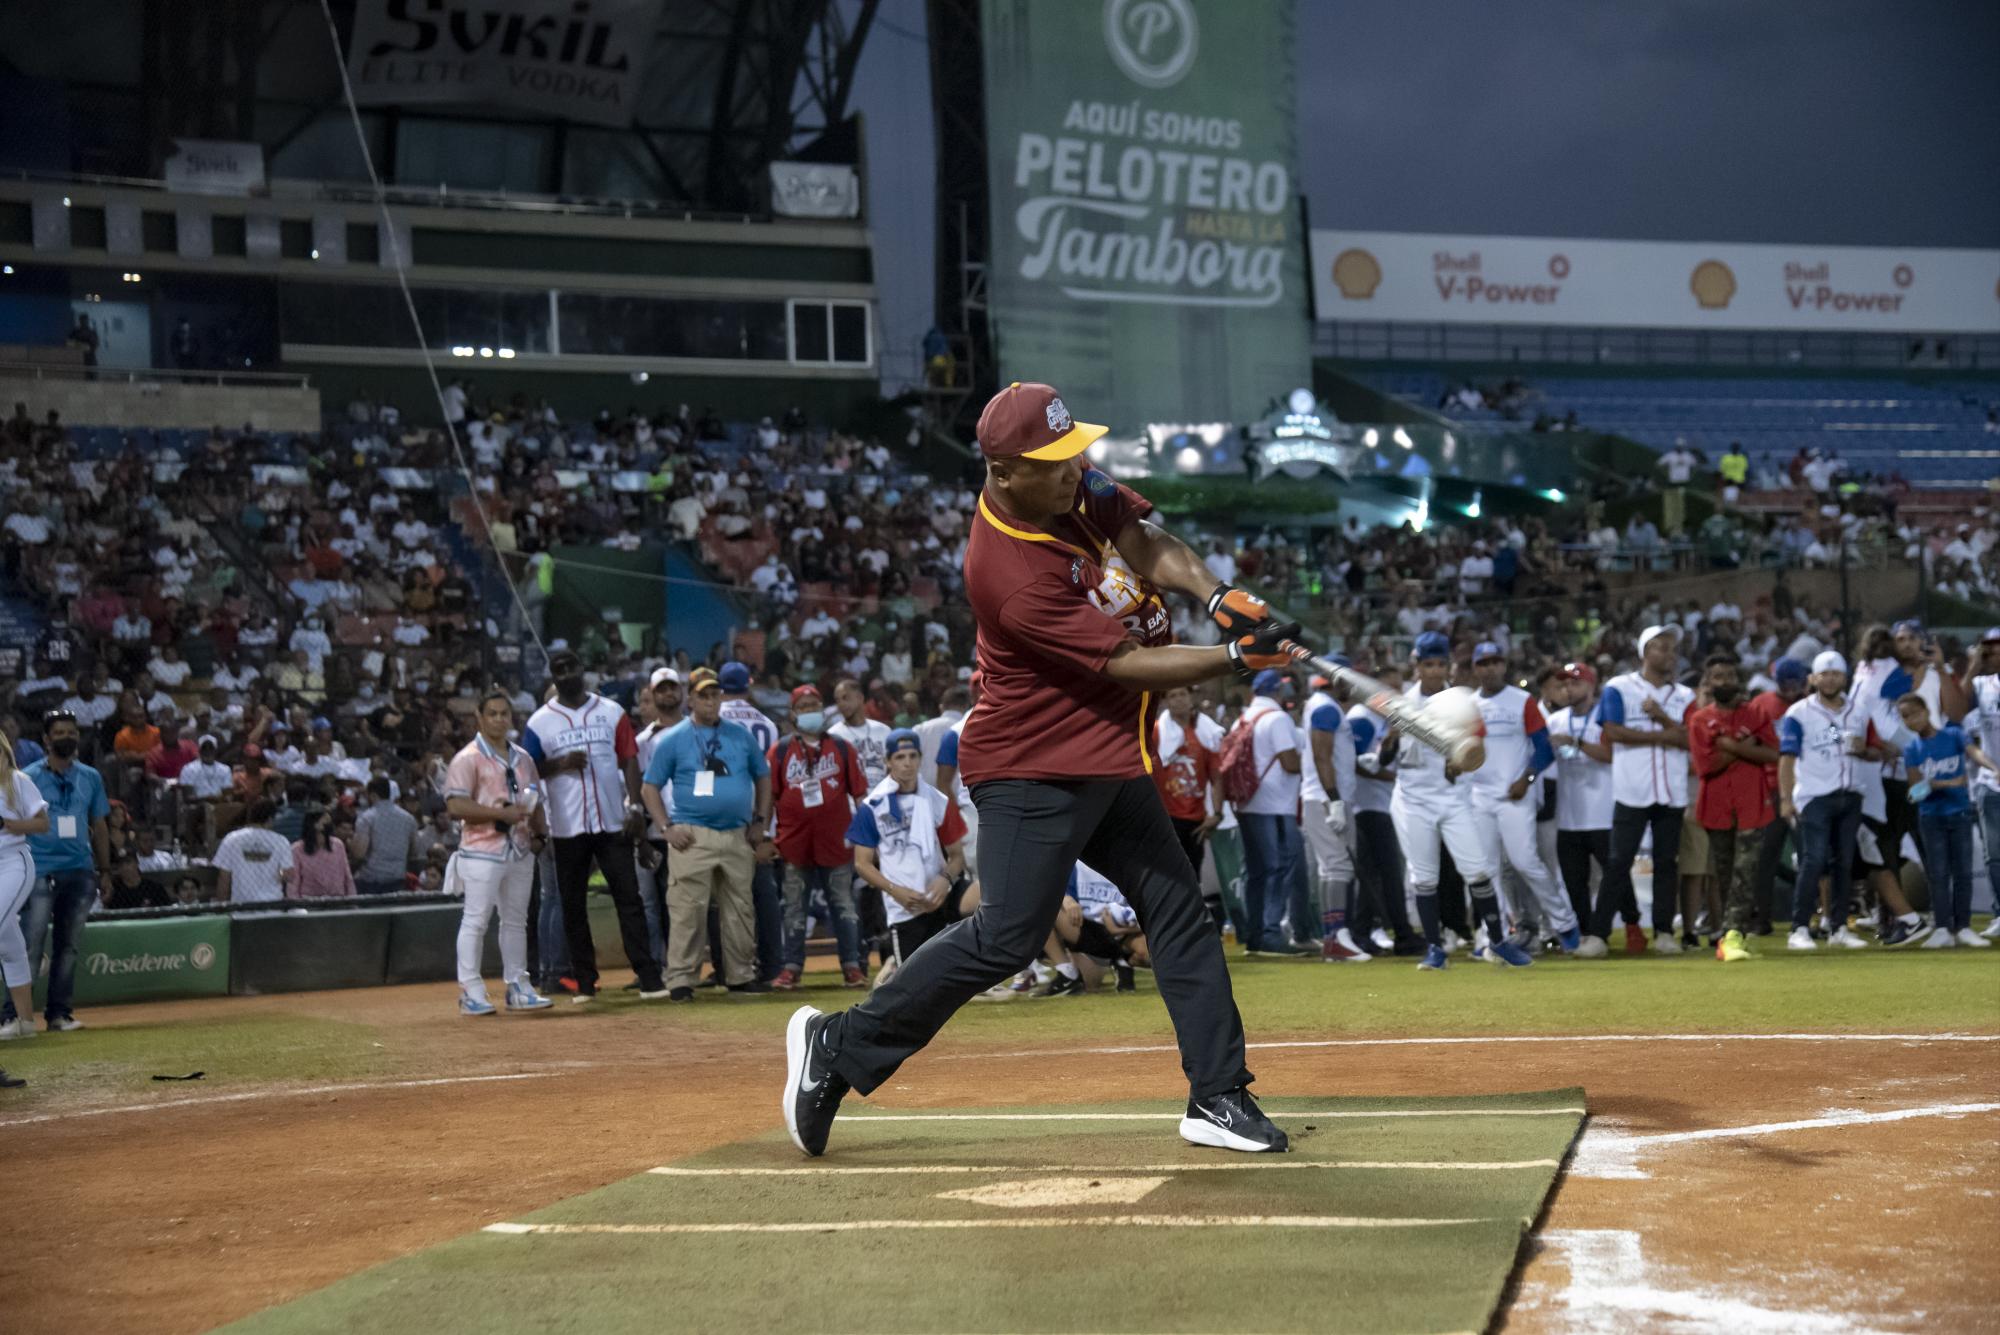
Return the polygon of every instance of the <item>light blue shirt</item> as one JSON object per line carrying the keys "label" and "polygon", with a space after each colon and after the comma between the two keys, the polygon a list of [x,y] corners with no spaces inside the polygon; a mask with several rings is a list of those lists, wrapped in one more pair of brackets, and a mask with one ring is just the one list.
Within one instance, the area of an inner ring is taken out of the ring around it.
{"label": "light blue shirt", "polygon": [[49,832],[29,837],[28,843],[38,874],[95,869],[90,824],[108,816],[109,804],[101,774],[88,764],[73,760],[66,771],[57,773],[45,758],[22,771],[35,785],[48,804]]}

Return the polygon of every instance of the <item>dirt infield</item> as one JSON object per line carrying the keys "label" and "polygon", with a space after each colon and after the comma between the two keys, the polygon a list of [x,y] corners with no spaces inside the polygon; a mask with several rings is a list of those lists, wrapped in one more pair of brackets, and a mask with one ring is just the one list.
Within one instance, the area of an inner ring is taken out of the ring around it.
{"label": "dirt infield", "polygon": [[[101,1105],[46,1109],[49,1120],[1,1119],[14,1236],[0,1263],[10,1331],[124,1327],[166,1332],[201,1331],[387,1260],[776,1124],[776,1057],[735,1036],[660,1025],[637,1052],[630,1032],[536,1017],[476,1025],[444,1022],[448,986],[122,1008],[92,1016],[106,1025],[171,1023],[215,1016],[215,1006],[331,1016],[380,1028],[385,1048],[421,1051],[421,1066],[352,1087],[291,1095],[278,1085],[220,1102],[197,1085],[163,1085],[157,1098],[205,1100],[174,1107],[77,1117]],[[1355,1094],[1446,1095],[1584,1085],[1593,1118],[1520,1277],[1507,1331],[1635,1331],[1680,1316],[1721,1330],[1993,1330],[1992,1292],[1977,1240],[2000,1233],[1999,1111],[1953,1111],[2000,1103],[2000,1044],[1930,1041],[1851,1044],[1719,1041],[1254,1049],[1261,1090],[1338,1089]],[[1170,1052],[1022,1056],[954,1039],[950,1030],[872,1103],[899,1108],[1185,1097],[1182,1077]],[[504,1075],[530,1078],[420,1085],[388,1082]],[[1748,1128],[1730,1136],[1681,1141],[1674,1136],[1720,1128]]]}

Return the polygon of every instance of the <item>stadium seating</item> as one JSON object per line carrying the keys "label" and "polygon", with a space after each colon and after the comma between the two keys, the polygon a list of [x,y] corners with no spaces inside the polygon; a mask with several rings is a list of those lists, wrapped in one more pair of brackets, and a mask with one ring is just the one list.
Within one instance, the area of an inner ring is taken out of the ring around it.
{"label": "stadium seating", "polygon": [[[2000,436],[1986,430],[1989,409],[2000,400],[2000,385],[1973,380],[1917,383],[1878,378],[1604,377],[1531,376],[1524,400],[1510,415],[1494,407],[1470,409],[1448,402],[1442,411],[1468,429],[1522,430],[1539,415],[1560,420],[1573,411],[1585,429],[1614,433],[1665,451],[1679,439],[1715,459],[1737,440],[1755,460],[1770,454],[1782,462],[1800,449],[1816,446],[1847,460],[1853,470],[1900,474],[1921,490],[1981,487],[2000,474]],[[1377,370],[1352,373],[1373,388],[1429,409],[1437,408],[1448,390],[1468,379],[1433,370]],[[1480,385],[1490,377],[1468,377]]]}

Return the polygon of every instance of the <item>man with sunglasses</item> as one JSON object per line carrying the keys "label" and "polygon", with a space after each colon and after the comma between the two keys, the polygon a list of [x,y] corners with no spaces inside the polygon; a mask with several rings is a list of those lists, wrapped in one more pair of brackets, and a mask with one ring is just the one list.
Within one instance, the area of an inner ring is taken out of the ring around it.
{"label": "man with sunglasses", "polygon": [[[48,832],[29,837],[29,849],[35,864],[36,881],[21,916],[31,966],[39,974],[45,939],[54,929],[43,1018],[51,1031],[71,1031],[84,1027],[72,1014],[76,963],[82,930],[102,885],[109,882],[109,803],[102,778],[95,768],[76,759],[81,733],[76,716],[58,709],[43,716],[46,757],[23,771],[48,803]],[[11,998],[0,1006],[0,1022],[15,1018]]]}

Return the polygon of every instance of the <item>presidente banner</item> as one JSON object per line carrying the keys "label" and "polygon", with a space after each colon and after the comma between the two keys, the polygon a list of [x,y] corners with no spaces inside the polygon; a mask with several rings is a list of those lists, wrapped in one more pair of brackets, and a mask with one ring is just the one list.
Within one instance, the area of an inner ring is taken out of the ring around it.
{"label": "presidente banner", "polygon": [[988,0],[982,5],[991,206],[990,313],[1002,379],[1054,383],[1077,416],[1135,434],[1147,421],[1247,421],[1310,376],[1303,240],[1295,181],[1294,14],[1291,0],[1245,5],[1218,0]]}
{"label": "presidente banner", "polygon": [[1492,323],[1710,329],[1979,333],[2000,331],[2000,250],[1620,241],[1313,230],[1311,241],[1317,317],[1321,320]]}
{"label": "presidente banner", "polygon": [[[81,1006],[176,997],[227,995],[230,982],[230,921],[225,914],[87,922],[82,933],[76,965],[76,1003]],[[47,982],[45,976],[37,978],[38,999]]]}
{"label": "presidente banner", "polygon": [[501,106],[595,124],[628,125],[635,116],[635,100],[660,17],[661,0],[460,0],[357,0],[347,66],[356,102],[362,105],[455,104]]}

